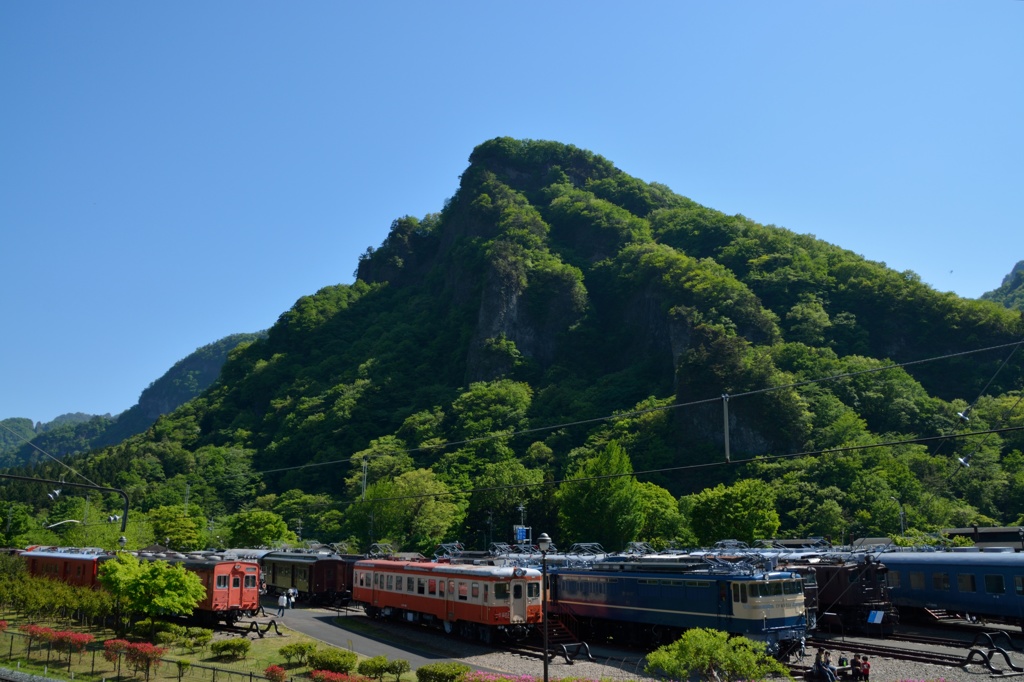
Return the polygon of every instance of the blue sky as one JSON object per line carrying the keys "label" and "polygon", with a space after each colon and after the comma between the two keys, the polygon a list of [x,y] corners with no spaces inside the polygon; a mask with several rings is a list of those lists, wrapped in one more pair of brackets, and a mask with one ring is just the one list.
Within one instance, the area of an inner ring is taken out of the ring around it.
{"label": "blue sky", "polygon": [[0,4],[0,221],[3,237],[0,295],[5,323],[0,334],[0,416],[47,421],[65,412],[118,413],[134,404],[143,389],[189,352],[229,334],[266,329],[299,298],[328,285],[351,282],[360,252],[381,243],[395,217],[436,212],[454,192],[474,146],[496,136],[556,140],[592,150],[644,181],[655,181],[712,208],[819,237],[899,270],[912,270],[936,289],[974,298],[996,287],[1024,253],[1020,203],[1024,184],[1024,1],[598,2],[526,3],[8,2]]}

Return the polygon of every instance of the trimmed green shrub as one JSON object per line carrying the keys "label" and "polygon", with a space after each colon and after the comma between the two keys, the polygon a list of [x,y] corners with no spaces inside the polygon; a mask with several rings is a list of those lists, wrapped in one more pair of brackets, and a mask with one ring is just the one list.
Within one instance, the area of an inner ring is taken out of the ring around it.
{"label": "trimmed green shrub", "polygon": [[307,658],[307,666],[314,670],[323,670],[331,672],[348,673],[356,666],[359,657],[353,652],[336,648],[324,649],[319,648],[309,654]]}
{"label": "trimmed green shrub", "polygon": [[357,668],[357,672],[361,675],[378,680],[382,680],[387,673],[388,660],[386,656],[381,655],[359,661]]}
{"label": "trimmed green shrub", "polygon": [[387,673],[395,676],[395,682],[400,682],[401,676],[411,670],[411,665],[407,660],[401,659],[396,659],[389,662],[386,667],[386,671]]}
{"label": "trimmed green shrub", "polygon": [[303,665],[307,662],[308,656],[316,650],[316,644],[312,642],[302,642],[289,644],[282,647],[278,650],[279,654],[286,658],[287,662],[291,664],[292,659],[295,658],[298,664]]}
{"label": "trimmed green shrub", "polygon": [[236,638],[238,639],[223,640],[211,643],[211,650],[214,656],[237,659],[244,659],[249,653],[251,646],[251,642],[245,638]]}
{"label": "trimmed green shrub", "polygon": [[471,671],[471,667],[467,665],[453,662],[429,664],[422,666],[416,670],[416,675],[418,682],[457,682],[465,675]]}

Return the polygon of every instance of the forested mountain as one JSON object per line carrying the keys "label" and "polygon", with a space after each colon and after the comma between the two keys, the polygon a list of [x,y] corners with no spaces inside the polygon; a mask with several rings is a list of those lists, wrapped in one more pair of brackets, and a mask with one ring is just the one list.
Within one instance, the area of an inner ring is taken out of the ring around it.
{"label": "forested mountain", "polygon": [[981,298],[1003,304],[1007,307],[1024,311],[1024,261],[1019,261],[1004,279],[1000,287],[992,291],[983,294]]}
{"label": "forested mountain", "polygon": [[[559,143],[496,138],[475,148],[455,194],[438,214],[397,219],[383,243],[360,258],[354,284],[328,287],[297,301],[261,339],[235,349],[215,385],[138,436],[72,462],[88,478],[128,491],[134,505],[149,511],[189,502],[203,516],[197,527],[230,513],[270,512],[321,541],[348,539],[357,546],[385,539],[404,549],[431,549],[437,541],[458,539],[478,547],[522,521],[566,546],[572,541],[598,541],[615,550],[631,540],[703,542],[720,532],[745,539],[760,535],[875,535],[898,531],[901,506],[911,527],[925,530],[971,523],[1012,522],[1024,511],[1024,439],[1017,430],[964,438],[963,432],[1020,427],[1024,324],[1016,311],[935,291],[910,272],[898,272],[813,237],[707,208],[661,185],[632,178],[598,155]],[[35,471],[53,478],[62,470],[47,463]]]}
{"label": "forested mountain", "polygon": [[121,442],[126,438],[143,432],[153,424],[159,416],[170,412],[199,394],[215,381],[230,351],[241,343],[250,342],[266,335],[265,334],[234,334],[198,349],[175,365],[143,391],[137,404],[115,417],[77,413],[62,415],[49,422],[33,424],[31,420],[22,418],[5,419],[1,422],[5,428],[0,429],[0,467],[9,467],[37,461],[45,457],[40,451],[59,458]]}

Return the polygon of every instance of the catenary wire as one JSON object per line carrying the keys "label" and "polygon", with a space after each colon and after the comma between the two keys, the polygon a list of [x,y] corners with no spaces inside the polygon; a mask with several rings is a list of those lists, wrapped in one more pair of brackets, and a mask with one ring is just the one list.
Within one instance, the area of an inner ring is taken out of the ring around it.
{"label": "catenary wire", "polygon": [[[719,402],[722,397],[716,397],[687,402],[622,412],[607,416],[507,432],[499,432],[460,441],[448,441],[435,445],[412,448],[390,450],[387,454],[412,454],[417,452],[443,450],[450,447],[489,441],[501,438],[512,438],[539,432],[563,429],[588,424],[640,416],[656,412],[692,407]],[[1019,341],[977,349],[887,365],[760,389],[729,395],[730,399],[752,396],[774,391],[783,390],[874,373],[1010,347],[1019,348],[1024,342],[1024,338]],[[315,467],[352,463],[352,457],[333,460],[251,472],[251,476],[292,471]],[[367,459],[384,455],[384,453],[366,455]],[[985,389],[992,383],[991,379]]]}

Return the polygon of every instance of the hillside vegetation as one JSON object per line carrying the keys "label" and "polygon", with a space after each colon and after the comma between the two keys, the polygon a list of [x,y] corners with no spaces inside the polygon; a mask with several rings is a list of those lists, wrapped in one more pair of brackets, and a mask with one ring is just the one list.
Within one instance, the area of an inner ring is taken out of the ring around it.
{"label": "hillside vegetation", "polygon": [[0,421],[0,468],[4,468],[36,462],[48,455],[61,458],[120,442],[126,438],[143,432],[153,424],[159,416],[166,414],[198,395],[216,380],[230,350],[241,344],[262,338],[264,334],[234,334],[198,349],[176,364],[143,391],[137,404],[117,416],[76,413],[62,415],[49,422],[35,424],[29,419],[15,417]]}
{"label": "hillside vegetation", "polygon": [[[476,147],[456,193],[438,214],[396,219],[383,243],[360,258],[354,284],[328,287],[297,301],[261,339],[234,349],[216,384],[139,435],[71,462],[88,478],[128,491],[134,505],[157,516],[188,501],[197,542],[239,542],[256,521],[283,520],[269,540],[294,540],[293,531],[324,541],[348,540],[355,548],[386,539],[402,549],[430,550],[439,541],[460,540],[473,546],[507,538],[511,525],[522,521],[566,546],[573,541],[597,541],[614,550],[633,540],[692,542],[771,535],[875,535],[899,532],[901,506],[909,528],[925,529],[1016,521],[1024,509],[1024,438],[1018,430],[965,438],[964,432],[1020,427],[1024,326],[1020,312],[935,291],[917,278],[812,237],[704,207],[664,186],[632,178],[595,153],[558,143],[498,138]],[[48,462],[33,471],[52,478],[65,472]],[[725,455],[724,407],[728,408],[729,463]],[[25,504],[39,503],[42,490],[20,497]]]}

